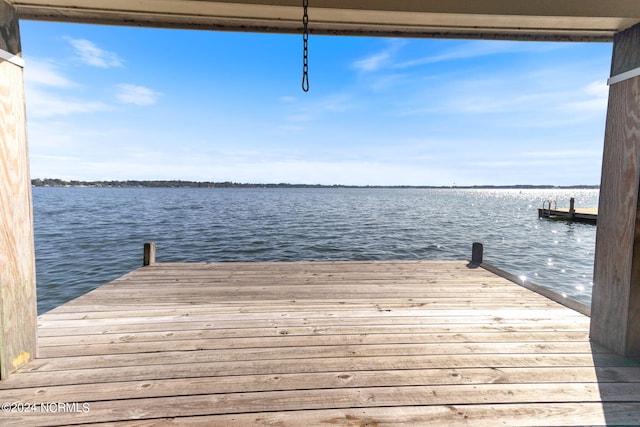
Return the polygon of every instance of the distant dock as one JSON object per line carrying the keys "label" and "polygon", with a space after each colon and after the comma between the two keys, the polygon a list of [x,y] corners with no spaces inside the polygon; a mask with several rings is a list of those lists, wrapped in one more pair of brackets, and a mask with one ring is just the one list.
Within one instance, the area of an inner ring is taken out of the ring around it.
{"label": "distant dock", "polygon": [[555,201],[546,201],[543,203],[543,207],[538,209],[538,217],[556,220],[563,220],[595,224],[597,223],[598,213],[598,208],[575,208],[575,202],[573,198],[570,198],[570,208],[557,208]]}

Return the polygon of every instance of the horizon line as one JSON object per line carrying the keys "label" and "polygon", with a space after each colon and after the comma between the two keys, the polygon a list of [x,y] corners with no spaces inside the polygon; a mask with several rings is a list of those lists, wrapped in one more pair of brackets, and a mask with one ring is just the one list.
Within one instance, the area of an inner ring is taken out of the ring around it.
{"label": "horizon line", "polygon": [[247,183],[228,181],[200,181],[167,179],[147,180],[130,179],[126,180],[94,180],[90,181],[80,180],[65,180],[57,178],[35,178],[31,180],[32,186],[41,187],[80,186],[89,186],[98,187],[103,186],[118,187],[195,188],[313,188],[389,188],[462,189],[600,189],[599,185],[586,184],[564,185],[538,184],[510,184],[442,185],[418,185],[400,184],[378,185],[334,184],[275,183]]}

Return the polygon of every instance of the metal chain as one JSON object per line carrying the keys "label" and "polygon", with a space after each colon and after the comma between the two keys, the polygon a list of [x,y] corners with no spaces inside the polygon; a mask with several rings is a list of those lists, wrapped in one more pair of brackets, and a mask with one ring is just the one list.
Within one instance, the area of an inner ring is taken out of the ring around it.
{"label": "metal chain", "polygon": [[309,0],[303,0],[303,63],[303,67],[302,88],[305,93],[309,91],[308,61],[308,38],[309,40],[308,23],[309,19],[308,14],[308,6]]}

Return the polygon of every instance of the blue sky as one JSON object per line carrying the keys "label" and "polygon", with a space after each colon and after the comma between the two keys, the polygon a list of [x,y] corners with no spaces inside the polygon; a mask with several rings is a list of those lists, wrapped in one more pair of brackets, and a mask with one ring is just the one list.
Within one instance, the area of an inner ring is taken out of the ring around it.
{"label": "blue sky", "polygon": [[612,44],[552,43],[310,36],[310,93],[301,91],[302,36],[149,29],[21,21],[32,177],[90,180],[165,179],[236,182],[377,185],[424,185],[599,184]]}

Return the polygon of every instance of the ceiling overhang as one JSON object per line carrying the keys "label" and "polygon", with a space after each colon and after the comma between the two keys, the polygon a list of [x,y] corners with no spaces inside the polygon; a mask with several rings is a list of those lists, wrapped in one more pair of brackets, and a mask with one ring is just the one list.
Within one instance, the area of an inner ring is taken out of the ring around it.
{"label": "ceiling overhang", "polygon": [[[403,37],[429,37],[529,40],[610,41],[615,33],[640,22],[640,6],[636,0],[310,0],[310,33],[323,34]],[[301,31],[302,0],[231,0],[223,1],[201,0],[6,0],[16,6],[20,19],[153,27],[263,32],[293,33]]]}

